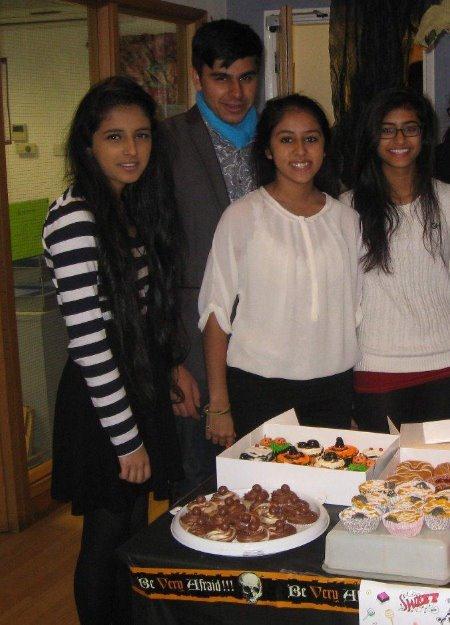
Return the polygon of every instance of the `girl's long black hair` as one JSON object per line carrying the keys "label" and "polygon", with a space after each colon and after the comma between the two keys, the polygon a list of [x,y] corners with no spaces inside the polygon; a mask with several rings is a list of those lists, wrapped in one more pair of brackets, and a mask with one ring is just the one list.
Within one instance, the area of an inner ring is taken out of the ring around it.
{"label": "girl's long black hair", "polygon": [[436,120],[433,108],[427,98],[413,91],[406,89],[391,89],[379,93],[371,102],[361,120],[358,133],[354,164],[355,180],[353,198],[353,204],[361,219],[363,238],[367,251],[363,258],[363,265],[366,272],[377,267],[386,273],[391,273],[390,238],[399,226],[399,210],[392,198],[392,193],[382,169],[382,161],[377,151],[383,119],[391,111],[399,108],[415,111],[421,127],[421,149],[416,161],[416,169],[413,192],[415,198],[419,198],[416,209],[423,227],[423,239],[426,249],[434,256],[441,251],[442,242],[440,210],[433,183],[434,152],[436,132]]}
{"label": "girl's long black hair", "polygon": [[336,165],[331,149],[331,131],[326,115],[318,103],[309,97],[298,94],[292,94],[287,96],[274,98],[267,102],[258,123],[254,147],[254,153],[258,185],[266,185],[275,180],[276,172],[274,161],[266,157],[266,151],[270,146],[270,142],[273,130],[287,112],[294,110],[304,111],[312,115],[317,121],[321,129],[324,139],[324,147],[325,157],[321,167],[314,179],[314,184],[319,190],[327,193],[333,197],[337,197],[339,189]]}
{"label": "girl's long black hair", "polygon": [[[99,269],[102,286],[110,302],[114,332],[120,353],[120,364],[135,401],[153,401],[158,379],[169,372],[171,367],[182,361],[185,355],[179,331],[176,292],[182,260],[183,239],[171,189],[156,138],[157,122],[155,118],[156,106],[152,98],[136,83],[129,78],[116,76],[105,80],[93,86],[79,104],[72,122],[66,148],[67,176],[75,194],[84,198],[95,218],[99,255]],[[114,107],[138,105],[150,121],[152,132],[152,148],[149,163],[137,182],[125,186],[119,199],[114,193],[91,150],[93,135],[108,112]],[[146,251],[149,271],[149,287],[147,299],[147,315],[140,312],[136,281],[136,271],[131,250],[130,231],[133,226]]]}

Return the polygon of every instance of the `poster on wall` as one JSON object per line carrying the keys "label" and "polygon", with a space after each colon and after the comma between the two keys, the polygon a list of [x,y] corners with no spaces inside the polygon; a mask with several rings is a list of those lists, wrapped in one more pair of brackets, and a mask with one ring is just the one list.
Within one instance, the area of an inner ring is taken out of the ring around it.
{"label": "poster on wall", "polygon": [[120,73],[131,77],[147,91],[164,110],[169,105],[177,104],[178,99],[177,44],[176,33],[171,33],[128,35],[120,37]]}
{"label": "poster on wall", "polygon": [[3,117],[3,121],[5,141],[6,144],[11,144],[11,134],[10,113],[9,108],[8,85],[8,80],[7,59],[3,57],[0,60],[0,77],[2,100]]}

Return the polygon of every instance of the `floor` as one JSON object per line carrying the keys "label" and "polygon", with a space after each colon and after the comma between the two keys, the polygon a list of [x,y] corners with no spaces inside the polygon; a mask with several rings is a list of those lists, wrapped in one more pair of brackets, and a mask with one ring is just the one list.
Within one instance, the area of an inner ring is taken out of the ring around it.
{"label": "floor", "polygon": [[[71,517],[68,506],[59,508],[20,533],[0,534],[0,625],[77,625],[78,621],[73,600],[72,585],[73,572],[79,545],[82,523],[81,517]],[[167,509],[167,502],[153,502],[151,506],[151,519],[155,518]]]}

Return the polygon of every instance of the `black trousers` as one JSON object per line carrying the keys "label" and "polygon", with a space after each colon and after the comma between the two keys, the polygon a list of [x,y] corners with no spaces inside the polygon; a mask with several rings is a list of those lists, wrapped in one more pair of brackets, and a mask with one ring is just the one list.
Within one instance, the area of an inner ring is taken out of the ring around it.
{"label": "black trousers", "polygon": [[142,494],[136,498],[129,508],[117,512],[102,508],[85,513],[84,518],[80,552],[76,566],[74,582],[75,599],[80,625],[132,625],[131,584],[128,569],[116,556],[116,549],[137,532],[148,526],[148,494]]}
{"label": "black trousers", "polygon": [[309,380],[290,380],[275,378],[266,378],[235,368],[229,367],[227,372],[228,388],[232,413],[237,437],[241,437],[260,425],[268,419],[293,407],[302,425],[312,426],[349,429],[353,415],[353,377],[352,370],[326,377]]}
{"label": "black trousers", "polygon": [[361,430],[387,433],[389,431],[387,417],[391,419],[399,430],[401,423],[411,423],[437,420],[450,419],[450,377],[415,386],[384,393],[355,393],[355,420]]}

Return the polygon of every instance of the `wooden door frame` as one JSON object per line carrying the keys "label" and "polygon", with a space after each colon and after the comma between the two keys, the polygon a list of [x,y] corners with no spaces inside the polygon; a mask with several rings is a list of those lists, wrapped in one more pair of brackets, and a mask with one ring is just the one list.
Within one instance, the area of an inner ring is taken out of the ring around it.
{"label": "wooden door frame", "polygon": [[[19,357],[12,264],[6,173],[6,154],[3,121],[0,125],[0,209],[0,474],[0,531],[19,530],[31,521],[32,516],[29,487],[22,404]],[[0,121],[3,120],[3,98],[0,96]]]}
{"label": "wooden door frame", "polygon": [[[8,203],[6,157],[3,129],[3,119],[1,89],[0,84],[0,531],[16,531],[28,525],[37,514],[51,507],[50,490],[51,460],[28,471],[22,406],[22,399],[11,249]],[[193,91],[189,81],[190,43],[195,30],[207,19],[207,11],[158,0],[65,0],[87,7],[89,50],[89,68],[91,84],[116,73],[119,68],[119,44],[118,17],[120,11],[154,19],[176,23],[181,69],[186,87],[181,96],[192,103]]]}
{"label": "wooden door frame", "polygon": [[191,102],[190,94],[192,93],[189,77],[190,55],[190,45],[193,35],[198,27],[207,20],[207,11],[158,0],[118,0],[114,2],[108,1],[92,2],[88,7],[88,23],[90,48],[90,76],[92,83],[115,74],[119,72],[119,13],[125,13],[142,17],[175,23],[177,27],[178,54],[180,59],[179,67],[180,75],[184,78],[182,97],[186,97],[187,103]]}
{"label": "wooden door frame", "polygon": [[293,39],[292,8],[288,6],[283,6],[280,10],[277,43],[278,73],[278,96],[285,96],[293,93],[294,87],[294,70],[292,50],[293,46]]}

